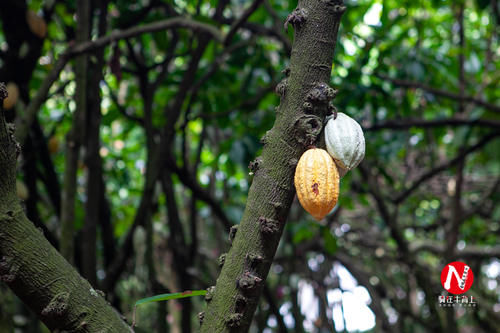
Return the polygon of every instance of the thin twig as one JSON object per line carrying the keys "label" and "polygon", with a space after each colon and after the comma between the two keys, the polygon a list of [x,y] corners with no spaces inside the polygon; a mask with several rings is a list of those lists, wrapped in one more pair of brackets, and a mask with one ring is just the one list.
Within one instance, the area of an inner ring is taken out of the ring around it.
{"label": "thin twig", "polygon": [[223,62],[227,60],[228,55],[232,53],[238,49],[244,47],[246,47],[255,41],[253,38],[248,40],[244,40],[226,47],[219,55],[217,55],[207,72],[205,72],[201,78],[195,82],[193,86],[190,88],[192,99],[194,100],[201,86],[212,76],[216,73],[218,69],[222,64]]}
{"label": "thin twig", "polygon": [[[480,259],[491,258],[495,257],[500,258],[500,246],[477,246],[471,245],[465,247],[465,248],[456,252],[456,257],[466,259]],[[441,256],[445,253],[446,247],[445,245],[437,242],[431,241],[423,241],[419,242],[413,242],[410,246],[411,253],[415,253],[423,251],[427,251]]]}
{"label": "thin twig", "polygon": [[54,82],[58,79],[61,72],[69,60],[74,57],[83,53],[90,52],[106,46],[111,43],[119,40],[134,37],[146,33],[178,28],[187,28],[196,31],[202,31],[208,34],[215,40],[219,42],[223,42],[223,37],[219,30],[211,25],[196,21],[186,18],[176,17],[144,25],[133,27],[129,29],[121,31],[116,31],[107,36],[91,41],[72,46],[60,55],[51,71],[45,78],[35,96],[26,109],[23,117],[18,119],[16,134],[17,141],[23,144],[27,136],[30,127],[37,113],[41,106],[47,98],[50,89]]}
{"label": "thin twig", "polygon": [[142,125],[144,125],[144,119],[140,117],[133,114],[129,114],[124,106],[120,104],[118,98],[114,92],[115,91],[111,88],[106,80],[104,80],[104,84],[108,87],[109,94],[111,98],[111,99],[115,104],[119,112],[123,115],[128,119],[138,123]]}
{"label": "thin twig", "polygon": [[408,188],[396,197],[393,201],[394,203],[398,204],[404,201],[412,192],[418,188],[421,184],[430,179],[439,173],[455,165],[466,156],[471,153],[479,149],[485,145],[491,140],[499,136],[500,136],[500,132],[493,132],[483,137],[479,142],[474,145],[464,150],[454,158],[430,170],[422,175]]}
{"label": "thin twig", "polygon": [[255,106],[258,103],[268,94],[273,91],[275,86],[276,86],[276,82],[272,82],[271,84],[257,92],[254,96],[250,98],[243,101],[239,105],[230,108],[224,111],[219,112],[215,113],[204,113],[193,116],[191,120],[197,118],[208,119],[212,119],[220,117],[225,117],[229,115],[237,109],[242,109]]}
{"label": "thin twig", "polygon": [[113,31],[110,35],[88,42],[77,45],[69,49],[67,52],[72,57],[85,52],[90,52],[108,45],[113,42],[124,39],[135,37],[143,34],[177,28],[186,28],[195,31],[201,31],[210,35],[215,40],[219,42],[223,41],[222,35],[218,29],[211,25],[182,17],[177,17],[163,20],[140,26],[136,26],[126,30],[120,31]]}
{"label": "thin twig", "polygon": [[405,80],[391,78],[387,76],[380,74],[376,74],[376,76],[383,80],[389,81],[396,85],[403,87],[410,88],[417,88],[422,89],[435,95],[455,100],[456,101],[462,101],[468,103],[472,103],[483,107],[491,111],[500,113],[500,106],[495,105],[481,99],[475,97],[462,95],[439,89],[426,85],[422,83]]}
{"label": "thin twig", "polygon": [[405,130],[412,127],[425,128],[430,128],[448,126],[470,126],[489,127],[497,129],[500,129],[500,121],[480,119],[464,119],[448,118],[446,119],[429,120],[417,119],[412,119],[403,121],[391,120],[364,128],[365,131],[375,131],[387,129],[398,130]]}
{"label": "thin twig", "polygon": [[224,45],[228,45],[237,31],[248,19],[257,9],[259,7],[263,0],[254,0],[252,4],[248,7],[238,19],[232,23],[232,24],[229,31],[226,36],[223,43]]}

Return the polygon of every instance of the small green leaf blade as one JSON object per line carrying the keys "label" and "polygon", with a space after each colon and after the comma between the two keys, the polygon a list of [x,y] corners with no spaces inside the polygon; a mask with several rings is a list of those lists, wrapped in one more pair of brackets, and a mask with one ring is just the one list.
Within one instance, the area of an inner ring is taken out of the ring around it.
{"label": "small green leaf blade", "polygon": [[136,306],[153,302],[166,301],[168,300],[184,298],[196,296],[202,296],[206,295],[207,291],[205,290],[195,290],[193,291],[189,290],[183,292],[173,293],[161,294],[146,298],[141,299],[136,302],[135,305]]}
{"label": "small green leaf blade", "polygon": [[335,238],[327,227],[323,227],[322,230],[322,234],[324,243],[324,247],[327,253],[331,255],[335,254],[337,250],[337,243]]}

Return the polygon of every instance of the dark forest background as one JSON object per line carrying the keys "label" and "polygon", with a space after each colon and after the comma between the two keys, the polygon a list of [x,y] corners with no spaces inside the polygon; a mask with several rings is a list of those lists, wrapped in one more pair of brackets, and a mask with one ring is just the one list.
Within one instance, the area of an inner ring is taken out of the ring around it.
{"label": "dark forest background", "polygon": [[[252,179],[247,166],[262,149],[260,138],[272,127],[279,98],[274,91],[289,61],[293,30],[282,25],[297,3],[293,1],[188,0],[90,1],[91,14],[83,24],[77,25],[75,0],[1,0],[0,5],[0,81],[10,83],[11,98],[20,95],[5,113],[9,120],[17,123],[17,137],[23,148],[18,167],[17,191],[31,221],[95,288],[103,291],[110,303],[130,320],[136,300],[159,293],[208,288],[218,277],[220,255],[229,249],[228,229],[240,221]],[[437,325],[444,332],[500,332],[500,86],[500,6],[496,0],[430,1],[346,1],[347,11],[343,14],[330,82],[339,92],[333,104],[363,125],[366,141],[366,157],[360,166],[342,178],[339,202],[333,213],[318,224],[295,201],[250,331],[254,332],[325,332],[340,331],[428,332]],[[201,297],[139,306],[137,332],[195,332],[205,300]],[[442,267],[453,260],[465,261],[474,271],[474,285],[468,293],[479,301],[476,308],[440,308],[437,295],[445,295],[439,279]],[[48,332],[4,284],[0,284],[0,332]],[[182,27],[162,25],[163,20],[178,17]],[[100,45],[85,42],[112,35]],[[222,32],[233,34],[222,40]]]}

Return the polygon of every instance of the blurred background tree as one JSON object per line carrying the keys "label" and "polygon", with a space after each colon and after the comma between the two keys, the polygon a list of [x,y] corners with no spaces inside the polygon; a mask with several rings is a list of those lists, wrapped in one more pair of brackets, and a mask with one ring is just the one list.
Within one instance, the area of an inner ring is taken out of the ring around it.
{"label": "blurred background tree", "polygon": [[[42,0],[5,0],[0,3],[0,80],[11,84],[10,95],[19,97],[6,106],[9,120],[18,122],[17,135],[24,149],[19,164],[18,192],[30,219],[65,257],[129,319],[134,301],[158,293],[207,288],[215,282],[219,271],[218,257],[229,249],[228,228],[240,221],[251,181],[247,166],[261,151],[259,140],[272,126],[279,99],[273,91],[290,56],[292,31],[283,30],[283,21],[298,4],[284,1],[175,0],[104,1]],[[500,207],[500,103],[499,3],[495,0],[455,1],[384,1],[346,1],[330,84],[339,90],[335,106],[360,122],[365,131],[367,150],[364,162],[342,180],[338,206],[320,225],[295,202],[252,326],[251,332],[321,332],[342,331],[424,332],[500,332]],[[204,310],[203,300],[194,298],[142,306],[138,311],[138,332],[192,332],[198,328],[197,313]],[[467,262],[476,277],[469,293],[479,300],[476,308],[440,308],[437,296],[445,294],[440,282],[441,268],[454,259]],[[0,287],[0,332],[42,332],[47,331],[2,283]],[[104,41],[102,49],[83,43],[120,31],[133,33]],[[178,17],[184,25],[150,27],[156,22]],[[221,41],[219,33],[229,31],[237,26],[231,39]]]}

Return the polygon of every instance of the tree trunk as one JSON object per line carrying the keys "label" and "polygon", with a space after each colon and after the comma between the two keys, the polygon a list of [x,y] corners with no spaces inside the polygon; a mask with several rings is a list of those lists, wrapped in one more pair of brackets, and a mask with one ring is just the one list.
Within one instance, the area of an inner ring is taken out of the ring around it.
{"label": "tree trunk", "polygon": [[[13,127],[5,122],[3,110],[0,109],[0,171],[0,220],[0,280],[6,283],[14,292],[51,330],[89,332],[105,331],[110,332],[131,332],[130,328],[123,322],[119,315],[91,285],[77,273],[75,269],[54,249],[39,230],[27,218],[16,194],[16,159],[20,149],[14,138]],[[0,83],[0,106],[6,94],[5,86]]]}
{"label": "tree trunk", "polygon": [[[101,143],[100,145],[101,113],[101,106],[100,83],[103,78],[102,70],[105,63],[103,49],[99,49],[94,54],[93,61],[89,61],[88,66],[88,76],[86,112],[86,153],[85,160],[87,168],[86,194],[85,211],[85,223],[82,232],[82,276],[89,280],[93,286],[97,286],[97,227],[100,223],[101,206],[106,202],[101,200],[101,194],[102,188],[101,183],[103,175],[102,164],[100,153]],[[99,12],[98,29],[98,36],[101,37],[106,34],[107,24],[107,1],[101,1],[98,7],[92,9]]]}
{"label": "tree trunk", "polygon": [[[88,59],[88,55],[84,54],[75,59],[75,78],[76,86],[75,99],[76,109],[74,114],[72,127],[67,136],[64,178],[64,185],[62,198],[61,225],[61,253],[70,263],[74,263],[74,230],[75,208],[75,202],[77,195],[77,178],[78,164],[81,146],[85,137],[83,130],[85,127],[85,118],[87,105]],[[77,0],[77,18],[76,41],[79,43],[83,43],[88,40],[90,29],[90,5],[89,1]]]}
{"label": "tree trunk", "polygon": [[275,88],[281,97],[274,126],[265,136],[262,141],[265,145],[261,156],[250,164],[250,169],[255,175],[249,192],[245,211],[229,252],[225,258],[225,262],[215,288],[210,288],[206,298],[208,302],[207,312],[199,317],[204,319],[200,330],[207,333],[236,331],[241,332],[248,331],[254,313],[282,233],[295,193],[293,182],[294,173],[297,162],[301,155],[310,145],[314,145],[322,129],[325,117],[331,109],[329,103],[336,93],[328,85],[330,78],[332,61],[341,17],[345,9],[342,1],[328,0],[300,0],[297,8],[288,16],[285,26],[289,23],[295,28],[294,44],[292,48],[290,68],[285,71],[287,77]]}

